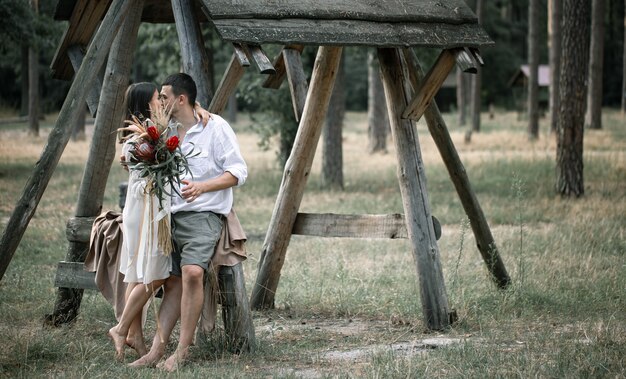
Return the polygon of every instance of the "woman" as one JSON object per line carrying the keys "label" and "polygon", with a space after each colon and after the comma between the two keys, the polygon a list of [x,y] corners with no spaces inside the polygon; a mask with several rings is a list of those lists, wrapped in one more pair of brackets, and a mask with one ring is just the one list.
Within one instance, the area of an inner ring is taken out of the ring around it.
{"label": "woman", "polygon": [[[171,256],[169,251],[164,251],[159,247],[158,224],[160,219],[169,217],[169,198],[161,205],[156,196],[146,194],[146,179],[140,177],[138,172],[130,167],[125,206],[123,212],[123,242],[119,270],[124,276],[124,282],[128,283],[126,294],[126,303],[118,324],[111,328],[108,334],[114,342],[117,360],[123,360],[125,345],[133,347],[141,357],[147,353],[142,332],[142,311],[146,303],[163,284],[169,276],[171,265]],[[134,116],[142,120],[151,115],[151,111],[161,107],[157,86],[151,83],[142,82],[129,86],[125,99],[128,111],[127,120]],[[130,163],[132,143],[138,136],[131,136],[124,144],[122,151],[125,161]],[[211,114],[198,106],[196,110],[205,125]],[[163,204],[163,210],[158,209]]]}

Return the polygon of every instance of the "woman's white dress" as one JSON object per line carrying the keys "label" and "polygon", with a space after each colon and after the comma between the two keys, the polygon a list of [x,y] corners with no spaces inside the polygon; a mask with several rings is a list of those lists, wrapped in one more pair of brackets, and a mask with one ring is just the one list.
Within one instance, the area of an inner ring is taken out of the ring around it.
{"label": "woman's white dress", "polygon": [[[155,280],[168,278],[170,274],[171,264],[171,252],[164,253],[158,246],[158,221],[165,217],[170,218],[170,203],[169,198],[163,202],[164,209],[159,212],[159,203],[157,197],[145,194],[146,180],[138,176],[138,172],[130,168],[126,199],[123,211],[123,240],[119,270],[125,276],[124,281],[129,283],[136,282],[147,284]],[[127,141],[123,146],[122,151],[127,161],[130,161],[129,151],[131,146]]]}

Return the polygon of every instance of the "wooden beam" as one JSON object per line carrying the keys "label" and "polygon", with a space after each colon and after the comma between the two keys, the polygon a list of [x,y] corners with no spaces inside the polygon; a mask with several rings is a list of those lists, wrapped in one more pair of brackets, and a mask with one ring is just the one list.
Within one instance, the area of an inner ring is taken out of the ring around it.
{"label": "wooden beam", "polygon": [[208,108],[208,111],[219,115],[225,108],[228,103],[230,97],[236,90],[237,86],[245,71],[238,58],[238,54],[234,53],[217,89],[213,98]]}
{"label": "wooden beam", "polygon": [[128,10],[135,3],[122,0],[114,0],[91,43],[87,52],[83,63],[77,73],[62,107],[56,122],[48,137],[48,141],[16,205],[6,226],[0,241],[0,281],[13,256],[45,190],[67,143],[72,133],[72,129],[84,111],[84,100],[103,63]]}
{"label": "wooden beam", "polygon": [[234,53],[238,60],[241,66],[246,67],[250,66],[250,62],[246,54],[246,52],[242,45],[238,43],[233,43],[234,51]]}
{"label": "wooden beam", "polygon": [[321,133],[341,56],[342,47],[335,47],[323,46],[319,48],[303,114],[290,156],[286,163],[282,181],[268,229],[261,254],[257,278],[251,296],[251,306],[256,309],[273,307],[275,294],[295,218],[303,196],[303,191],[309,176],[317,144]]}
{"label": "wooden beam", "polygon": [[[96,117],[99,99],[102,86],[102,82],[100,77],[96,77],[95,82],[91,87],[88,94],[86,98],[86,102],[89,109],[92,117]],[[81,65],[84,57],[83,47],[79,45],[74,45],[67,48],[67,53],[75,72],[77,72]]]}
{"label": "wooden beam", "polygon": [[[291,234],[300,235],[327,237],[354,238],[408,239],[404,214],[368,215],[322,214],[298,213]],[[441,226],[438,220],[433,215],[433,224],[437,241],[441,235]]]}
{"label": "wooden beam", "polygon": [[[478,248],[495,283],[501,288],[507,288],[511,281],[500,255],[486,218],[470,182],[469,178],[451,138],[444,120],[436,104],[433,100],[424,114],[429,131],[440,153],[466,213],[473,231]],[[403,54],[408,70],[410,84],[414,90],[418,87],[424,73],[414,52],[405,48]]]}
{"label": "wooden beam", "polygon": [[408,118],[417,121],[421,118],[425,110],[453,68],[456,60],[456,55],[454,51],[448,49],[442,51],[435,63],[431,69],[420,83],[419,89],[418,87],[413,98],[402,114],[402,118]]}
{"label": "wooden beam", "polygon": [[66,226],[66,237],[69,242],[76,242],[89,243],[90,239],[92,226],[94,221],[96,217],[95,216],[91,217],[73,217],[68,220]]}
{"label": "wooden beam", "polygon": [[246,293],[245,280],[242,263],[232,266],[221,266],[218,277],[219,285],[219,291],[225,301],[222,304],[222,314],[227,344],[230,350],[235,353],[248,352],[254,351],[256,347],[255,330],[252,320],[249,302]]}
{"label": "wooden beam", "polygon": [[403,119],[402,112],[408,102],[403,87],[405,82],[400,57],[400,52],[396,49],[380,49],[378,53],[390,124],[398,161],[398,176],[407,225],[407,229],[411,242],[411,247],[418,273],[422,308],[425,323],[429,329],[436,330],[444,329],[450,325],[450,317],[448,309],[448,302],[443,275],[427,192],[424,168],[416,129],[411,120]]}
{"label": "wooden beam", "polygon": [[275,74],[268,75],[265,81],[262,85],[264,88],[279,89],[287,74],[286,71],[284,56],[282,52],[286,49],[298,50],[301,54],[305,45],[286,45],[277,56],[274,61],[273,65],[276,71]]}
{"label": "wooden beam", "polygon": [[474,58],[467,47],[463,49],[456,49],[456,60],[457,66],[462,72],[475,74],[477,71],[477,64]]}
{"label": "wooden beam", "polygon": [[300,52],[299,50],[285,48],[282,52],[283,59],[285,70],[287,74],[288,80],[292,101],[293,108],[296,121],[299,121],[303,111],[308,89],[308,85],[302,64]]}
{"label": "wooden beam", "polygon": [[85,271],[83,262],[68,262],[62,261],[57,264],[56,276],[55,277],[54,286],[58,288],[86,289],[95,290],[99,290],[95,282],[95,273],[93,272]]}
{"label": "wooden beam", "polygon": [[270,60],[262,49],[260,45],[248,44],[242,44],[242,46],[246,52],[249,59],[253,61],[261,74],[275,74],[276,71]]}
{"label": "wooden beam", "polygon": [[205,106],[210,103],[213,96],[209,72],[209,59],[204,44],[195,6],[196,2],[193,0],[171,0],[172,10],[174,14],[176,28],[180,45],[182,62],[182,71],[190,75],[195,81],[197,88],[197,100],[201,105]]}
{"label": "wooden beam", "polygon": [[[116,131],[122,123],[125,114],[124,103],[124,96],[129,82],[129,78],[144,0],[135,0],[132,4],[124,21],[111,46],[105,73],[99,111],[95,121],[94,132],[78,195],[75,213],[75,217],[94,217],[101,213],[108,176],[113,161],[116,157]],[[82,291],[74,289],[61,287],[58,291],[53,314],[49,318],[53,324],[67,323],[73,320],[78,313],[82,297]],[[82,242],[70,241],[66,255],[65,262],[80,262],[84,261],[88,248],[88,242]]]}

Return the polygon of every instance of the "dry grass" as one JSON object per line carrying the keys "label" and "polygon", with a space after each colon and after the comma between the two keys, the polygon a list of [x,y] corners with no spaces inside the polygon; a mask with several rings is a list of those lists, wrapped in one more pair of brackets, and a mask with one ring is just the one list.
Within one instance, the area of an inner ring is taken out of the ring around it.
{"label": "dry grass", "polygon": [[[192,362],[183,369],[182,375],[230,377],[531,377],[624,377],[626,373],[626,264],[626,130],[617,113],[606,111],[604,130],[585,133],[585,198],[564,200],[553,193],[555,149],[554,138],[545,132],[538,141],[528,142],[524,124],[512,114],[497,114],[493,120],[484,119],[483,132],[474,135],[470,145],[463,142],[465,130],[456,126],[451,115],[448,120],[453,140],[466,167],[513,282],[511,290],[498,291],[490,281],[459,202],[436,149],[423,123],[417,126],[428,179],[429,196],[434,214],[443,222],[443,233],[439,246],[450,306],[458,311],[459,323],[444,333],[427,333],[423,326],[416,268],[407,240],[359,240],[292,236],[282,273],[274,310],[254,313],[259,350],[251,355],[233,356],[222,349],[219,336],[195,349]],[[166,376],[151,369],[133,371],[113,362],[113,350],[104,334],[114,321],[111,309],[98,293],[86,292],[78,319],[71,327],[48,329],[41,326],[41,318],[54,307],[55,290],[52,285],[56,263],[65,256],[64,224],[73,212],[89,142],[70,142],[0,287],[0,336],[4,344],[0,356],[0,377],[51,377],[116,376],[156,377]],[[396,157],[392,142],[386,154],[367,155],[366,115],[349,112],[344,132],[344,161],[345,191],[322,191],[319,180],[321,145],[318,150],[301,207],[302,212],[389,213],[403,212],[395,173]],[[245,265],[248,292],[254,282],[260,251],[282,175],[276,165],[274,151],[261,151],[243,116],[235,127],[251,172],[247,185],[237,190],[237,210],[249,237],[249,257]],[[49,126],[43,125],[41,138],[28,138],[19,127],[0,125],[0,224],[3,228],[45,142]],[[117,185],[127,175],[113,163],[103,208],[117,210]],[[154,321],[147,321],[148,335],[154,331]]]}

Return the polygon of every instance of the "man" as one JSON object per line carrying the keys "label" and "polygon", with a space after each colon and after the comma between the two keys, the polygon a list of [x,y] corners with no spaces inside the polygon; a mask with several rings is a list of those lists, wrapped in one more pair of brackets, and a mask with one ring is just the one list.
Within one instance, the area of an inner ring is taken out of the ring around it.
{"label": "man", "polygon": [[[149,353],[130,365],[141,366],[154,364],[164,355],[165,347],[179,315],[181,320],[179,341],[176,351],[163,363],[162,368],[171,371],[176,370],[179,364],[187,359],[203,304],[203,276],[219,239],[224,219],[232,208],[233,198],[232,187],[243,185],[247,177],[247,166],[241,154],[235,134],[227,122],[217,115],[213,115],[205,127],[196,116],[194,109],[196,97],[196,86],[192,78],[186,74],[181,73],[168,76],[163,84],[160,94],[164,105],[171,110],[173,125],[171,133],[178,136],[183,154],[189,154],[188,162],[191,173],[185,176],[179,189],[181,196],[172,195],[172,235],[174,246],[172,272],[165,286],[164,296],[159,315],[159,328]],[[176,304],[178,295],[180,302]]]}

